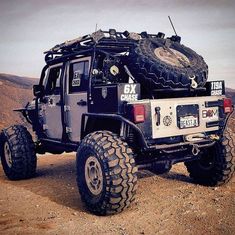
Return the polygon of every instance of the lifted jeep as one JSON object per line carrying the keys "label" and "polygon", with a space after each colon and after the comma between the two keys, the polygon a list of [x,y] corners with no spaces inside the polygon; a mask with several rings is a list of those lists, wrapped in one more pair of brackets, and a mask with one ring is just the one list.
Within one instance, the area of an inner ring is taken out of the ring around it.
{"label": "lifted jeep", "polygon": [[234,135],[227,124],[233,111],[232,100],[225,97],[225,87],[223,81],[207,82],[208,68],[202,57],[189,48],[182,45],[180,36],[173,36],[167,39],[163,33],[158,34],[119,32],[111,28],[109,31],[100,31],[57,45],[44,53],[46,64],[42,71],[40,81],[33,89],[35,98],[22,109],[16,110],[22,113],[32,127],[36,135],[35,142],[26,128],[20,125],[14,125],[2,131],[0,137],[0,150],[1,160],[5,173],[9,179],[14,180],[29,178],[35,175],[37,158],[36,153],[58,153],[77,151],[77,182],[82,200],[90,211],[98,215],[114,214],[129,206],[135,197],[137,182],[137,169],[146,168],[155,173],[160,174],[168,172],[175,163],[184,162],[191,176],[195,181],[204,185],[213,186],[221,185],[229,181],[233,175],[235,154],[233,139]]}

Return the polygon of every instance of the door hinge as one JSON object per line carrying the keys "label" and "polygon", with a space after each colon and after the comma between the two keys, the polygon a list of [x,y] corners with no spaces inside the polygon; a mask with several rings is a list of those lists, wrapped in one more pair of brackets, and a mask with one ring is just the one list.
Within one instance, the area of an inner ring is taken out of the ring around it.
{"label": "door hinge", "polygon": [[46,109],[46,105],[44,104],[42,105],[40,106],[42,107],[40,107],[42,111],[45,111]]}
{"label": "door hinge", "polygon": [[71,109],[69,105],[64,105],[64,109],[65,113],[66,111],[70,111]]}
{"label": "door hinge", "polygon": [[66,127],[66,133],[72,133],[72,128],[70,127]]}

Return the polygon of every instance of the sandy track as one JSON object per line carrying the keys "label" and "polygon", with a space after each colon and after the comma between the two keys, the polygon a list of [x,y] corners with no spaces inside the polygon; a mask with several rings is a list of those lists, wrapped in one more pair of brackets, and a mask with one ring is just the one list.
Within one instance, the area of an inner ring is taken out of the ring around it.
{"label": "sandy track", "polygon": [[82,205],[76,184],[75,162],[75,158],[73,154],[66,154],[53,156],[49,155],[39,157],[38,166],[37,177],[33,179],[20,181],[7,181],[1,168],[0,173],[0,234],[105,234],[235,234],[235,180],[222,187],[210,188],[205,187],[194,184],[188,176],[183,164],[176,165],[168,175],[156,176],[147,171],[139,172],[138,189],[136,200],[131,207],[120,214],[107,217],[98,217],[90,214]]}

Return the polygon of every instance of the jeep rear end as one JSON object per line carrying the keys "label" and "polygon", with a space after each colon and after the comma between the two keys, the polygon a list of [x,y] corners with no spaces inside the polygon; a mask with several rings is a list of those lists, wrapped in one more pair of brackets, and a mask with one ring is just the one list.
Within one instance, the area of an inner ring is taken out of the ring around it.
{"label": "jeep rear end", "polygon": [[232,104],[230,99],[225,98],[225,96],[204,96],[202,97],[193,97],[169,99],[164,99],[142,100],[128,103],[129,116],[142,132],[146,142],[146,150],[160,150],[165,153],[172,153],[176,151],[183,151],[190,147],[193,155],[198,155],[201,148],[213,146],[215,140],[219,140],[226,123],[227,114],[232,112]]}

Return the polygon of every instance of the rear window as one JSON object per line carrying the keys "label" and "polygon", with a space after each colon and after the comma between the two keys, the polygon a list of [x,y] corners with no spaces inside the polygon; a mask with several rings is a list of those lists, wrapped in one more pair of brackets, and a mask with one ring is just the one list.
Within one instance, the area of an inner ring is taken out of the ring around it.
{"label": "rear window", "polygon": [[69,73],[69,93],[74,93],[83,91],[87,91],[89,84],[89,61],[82,61],[78,62],[70,64]]}
{"label": "rear window", "polygon": [[47,95],[55,94],[59,94],[60,92],[60,82],[62,70],[62,67],[60,66],[58,67],[50,68],[48,72],[49,72],[46,84],[46,88],[45,91]]}

